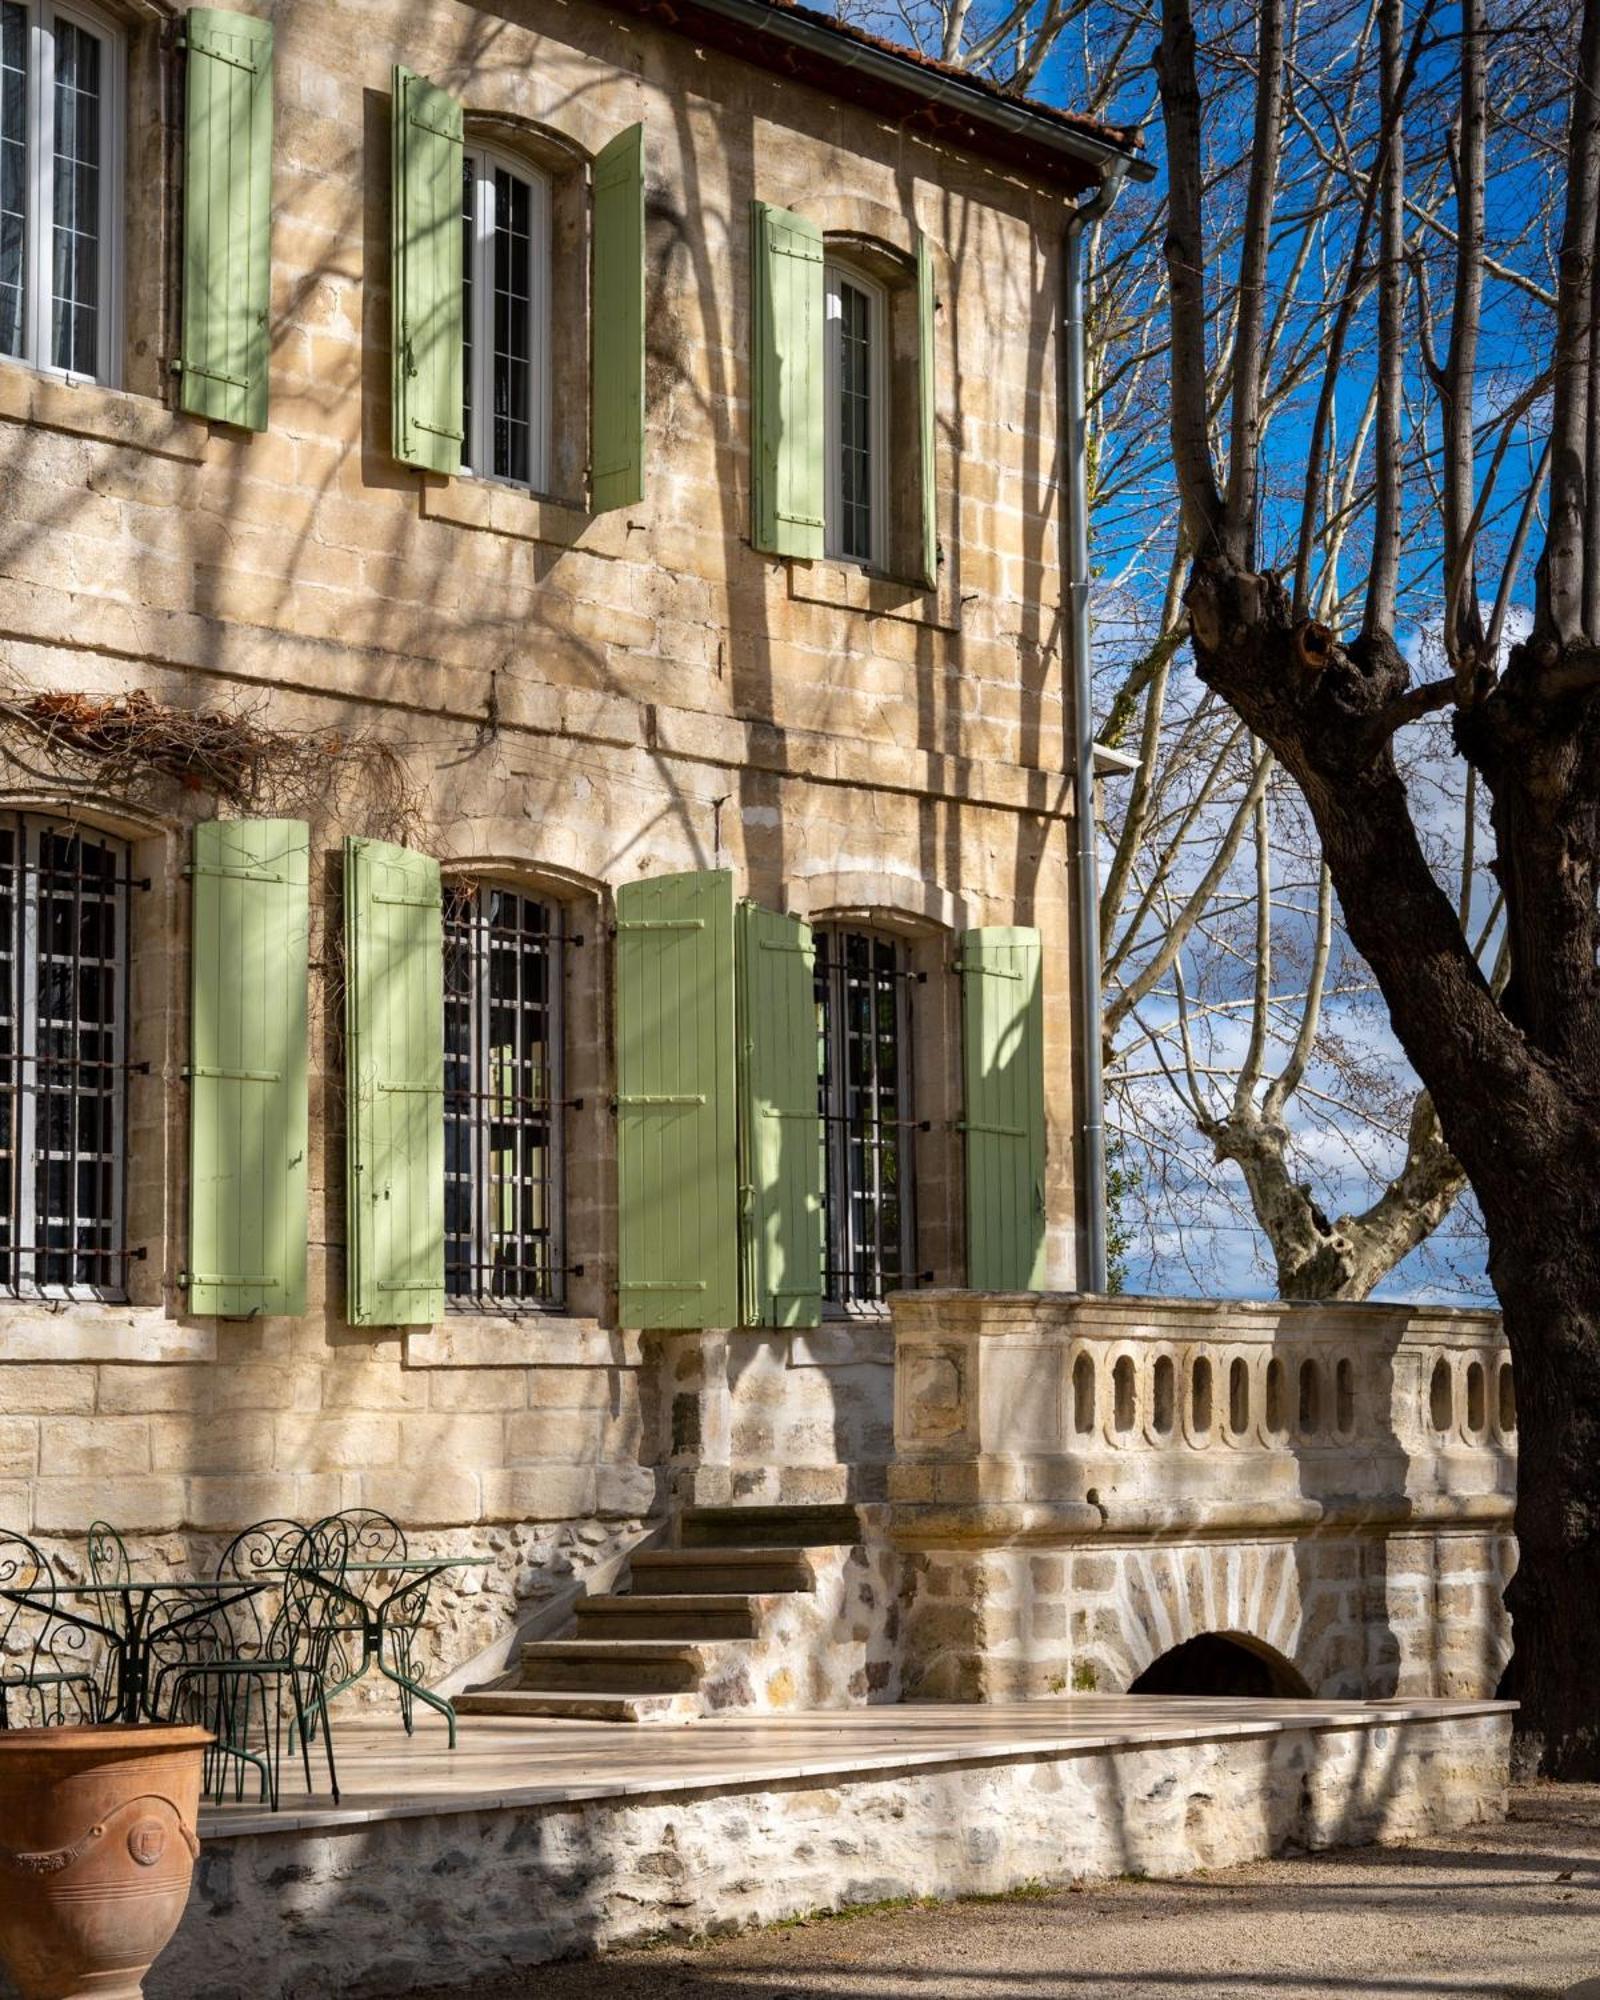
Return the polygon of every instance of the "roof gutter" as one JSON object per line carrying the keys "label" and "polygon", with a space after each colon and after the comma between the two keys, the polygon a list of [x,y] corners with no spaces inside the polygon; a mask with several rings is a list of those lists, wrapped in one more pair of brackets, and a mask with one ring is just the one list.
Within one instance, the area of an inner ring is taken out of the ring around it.
{"label": "roof gutter", "polygon": [[1002,98],[960,77],[931,69],[890,52],[855,40],[832,27],[764,0],[695,0],[700,9],[783,43],[801,47],[840,67],[852,69],[890,85],[911,90],[934,103],[1106,177],[1115,172],[1118,183],[1129,170],[1139,181],[1154,178],[1154,166],[1117,144],[1044,115],[1023,101]]}
{"label": "roof gutter", "polygon": [[1109,1282],[1102,1026],[1100,892],[1095,803],[1096,754],[1092,682],[1083,232],[1112,208],[1130,164],[1124,155],[1109,159],[1095,191],[1070,212],[1064,231],[1062,404],[1064,452],[1060,566],[1066,602],[1065,636],[1071,679],[1071,706],[1075,743],[1074,784],[1076,940],[1075,973],[1082,1048],[1080,1139],[1084,1191],[1085,1263],[1077,1289],[1103,1295]]}

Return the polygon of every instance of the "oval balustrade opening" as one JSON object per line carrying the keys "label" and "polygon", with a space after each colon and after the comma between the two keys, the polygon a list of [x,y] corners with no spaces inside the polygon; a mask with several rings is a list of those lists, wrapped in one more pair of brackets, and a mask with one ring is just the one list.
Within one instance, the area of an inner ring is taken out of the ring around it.
{"label": "oval balustrade opening", "polygon": [[1251,1698],[1309,1698],[1311,1689],[1295,1667],[1283,1656],[1247,1637],[1208,1633],[1188,1640],[1159,1656],[1130,1684],[1130,1695],[1176,1695]]}

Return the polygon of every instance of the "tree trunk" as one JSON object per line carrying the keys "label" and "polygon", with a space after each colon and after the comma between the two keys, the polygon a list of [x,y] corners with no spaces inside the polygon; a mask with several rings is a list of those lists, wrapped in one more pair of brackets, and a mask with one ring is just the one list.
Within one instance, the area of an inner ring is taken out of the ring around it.
{"label": "tree trunk", "polygon": [[1519,1442],[1516,1523],[1520,1563],[1507,1595],[1515,1647],[1502,1692],[1519,1700],[1520,1761],[1548,1776],[1572,1780],[1600,1779],[1600,1702],[1595,1685],[1600,1652],[1600,1244],[1562,1244],[1568,1256],[1552,1255],[1565,1232],[1534,1228],[1529,1249],[1498,1247],[1492,1262],[1514,1360]]}
{"label": "tree trunk", "polygon": [[1312,812],[1351,940],[1373,969],[1406,1055],[1430,1092],[1445,1139],[1477,1194],[1490,1246],[1489,1267],[1513,1355],[1519,1408],[1518,1575],[1510,1593],[1522,1731],[1547,1775],[1600,1779],[1600,1725],[1594,1687],[1600,1652],[1600,1110],[1594,861],[1600,805],[1600,724],[1579,707],[1595,662],[1583,651],[1552,658],[1519,649],[1493,693],[1457,716],[1457,739],[1492,791],[1513,968],[1503,1007],[1492,994],[1420,846],[1384,723],[1407,690],[1407,663],[1384,639],[1340,646],[1326,630],[1297,619],[1275,577],[1241,572],[1217,557],[1198,562],[1188,595],[1198,669],[1295,776]]}

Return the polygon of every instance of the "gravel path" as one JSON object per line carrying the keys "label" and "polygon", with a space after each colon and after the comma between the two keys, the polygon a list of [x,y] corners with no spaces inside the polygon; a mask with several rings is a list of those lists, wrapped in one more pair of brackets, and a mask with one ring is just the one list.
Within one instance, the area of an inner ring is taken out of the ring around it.
{"label": "gravel path", "polygon": [[1112,2000],[1324,2000],[1350,1994],[1369,2000],[1558,1996],[1577,1980],[1600,1975],[1600,1787],[1538,1786],[1517,1792],[1510,1823],[1406,1848],[1356,1850],[1259,1864],[1175,1883],[1128,1881],[979,1902],[884,1911],[774,1928],[692,1948],[661,1947],[541,1969],[474,1991],[473,2000],[895,2000]]}

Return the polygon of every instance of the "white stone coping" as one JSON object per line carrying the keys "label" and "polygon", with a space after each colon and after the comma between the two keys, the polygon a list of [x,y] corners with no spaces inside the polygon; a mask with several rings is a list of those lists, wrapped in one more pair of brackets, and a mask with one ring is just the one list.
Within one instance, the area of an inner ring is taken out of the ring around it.
{"label": "white stone coping", "polygon": [[1437,1305],[1399,1301],[1302,1301],[1194,1298],[1076,1292],[996,1293],[953,1288],[925,1288],[893,1295],[888,1303],[895,1324],[925,1332],[932,1321],[956,1331],[980,1329],[986,1334],[1037,1333],[1071,1327],[1083,1334],[1104,1326],[1107,1337],[1132,1341],[1169,1339],[1174,1328],[1183,1328],[1188,1337],[1269,1342],[1288,1332],[1312,1339],[1343,1334],[1370,1336],[1381,1326],[1408,1328],[1411,1338],[1500,1340],[1500,1314],[1496,1308]]}
{"label": "white stone coping", "polygon": [[99,1363],[195,1364],[213,1361],[217,1355],[215,1322],[174,1320],[159,1306],[140,1307],[83,1301],[22,1300],[9,1302],[0,1316],[0,1363]]}
{"label": "white stone coping", "polygon": [[[431,1734],[407,1740],[397,1719],[336,1731],[335,1752],[341,1767],[342,1803],[270,1812],[252,1806],[205,1808],[199,1819],[203,1841],[337,1831],[403,1819],[664,1796],[741,1792],[815,1780],[864,1782],[914,1771],[1143,1750],[1189,1743],[1447,1723],[1515,1713],[1514,1701],[1403,1698],[1387,1701],[1081,1695],[1054,1702],[984,1704],[914,1703],[785,1717],[710,1720],[634,1733],[616,1724],[463,1717],[458,1751],[445,1750],[442,1722],[423,1712],[418,1728]],[[409,1789],[368,1790],[363,1765],[389,1785]],[[504,1780],[519,1767],[544,1773],[520,1784]]]}

